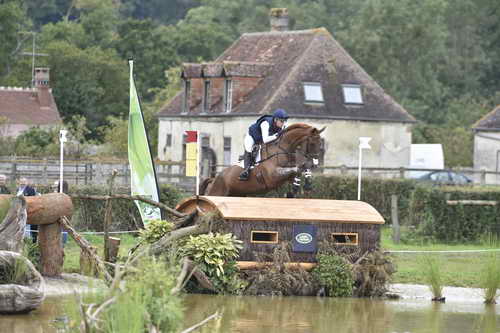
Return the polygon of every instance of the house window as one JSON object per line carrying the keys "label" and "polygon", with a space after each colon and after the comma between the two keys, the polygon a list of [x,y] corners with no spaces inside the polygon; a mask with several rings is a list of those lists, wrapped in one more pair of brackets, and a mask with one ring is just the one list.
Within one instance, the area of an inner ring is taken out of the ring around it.
{"label": "house window", "polygon": [[189,110],[189,103],[191,86],[191,82],[188,80],[184,80],[184,94],[182,107],[182,111],[183,113],[187,113]]}
{"label": "house window", "polygon": [[274,244],[278,243],[278,232],[274,231],[251,231],[251,243],[257,243]]}
{"label": "house window", "polygon": [[208,112],[210,109],[210,105],[211,93],[210,95],[211,89],[211,82],[210,80],[206,80],[205,82],[204,80],[204,86],[203,105],[202,103],[203,107],[202,112]]}
{"label": "house window", "polygon": [[227,166],[231,165],[231,137],[224,137],[224,165]]}
{"label": "house window", "polygon": [[224,85],[224,101],[223,99],[224,105],[224,111],[226,112],[230,112],[232,107],[232,80],[230,79],[226,79]]}
{"label": "house window", "polygon": [[166,141],[166,145],[167,147],[171,147],[172,145],[172,136],[171,134],[167,134]]}
{"label": "house window", "polygon": [[324,101],[321,85],[320,83],[304,83],[304,88],[305,102],[321,103],[325,102]]}
{"label": "house window", "polygon": [[357,246],[358,244],[358,233],[332,233],[332,239],[335,245],[348,245]]}
{"label": "house window", "polygon": [[346,85],[342,85],[343,90],[344,102],[346,104],[364,104],[362,96],[361,87],[360,85],[350,84],[344,84]]}

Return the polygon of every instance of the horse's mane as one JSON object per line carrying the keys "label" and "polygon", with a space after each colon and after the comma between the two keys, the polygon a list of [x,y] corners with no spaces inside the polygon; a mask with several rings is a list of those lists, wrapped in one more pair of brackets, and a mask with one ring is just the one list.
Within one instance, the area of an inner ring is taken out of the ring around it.
{"label": "horse's mane", "polygon": [[304,123],[294,123],[285,129],[284,132],[288,132],[297,129],[308,129],[312,127],[312,126],[309,125]]}

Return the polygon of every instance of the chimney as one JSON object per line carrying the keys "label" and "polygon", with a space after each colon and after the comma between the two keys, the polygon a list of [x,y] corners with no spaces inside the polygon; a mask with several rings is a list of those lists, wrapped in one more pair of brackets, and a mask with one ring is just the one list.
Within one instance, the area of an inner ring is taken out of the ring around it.
{"label": "chimney", "polygon": [[288,12],[287,8],[272,8],[269,15],[270,19],[271,31],[288,31],[289,27],[289,21]]}
{"label": "chimney", "polygon": [[51,107],[51,101],[49,89],[50,88],[49,83],[49,68],[35,68],[35,74],[34,78],[35,82],[35,88],[37,92],[39,102],[41,107]]}

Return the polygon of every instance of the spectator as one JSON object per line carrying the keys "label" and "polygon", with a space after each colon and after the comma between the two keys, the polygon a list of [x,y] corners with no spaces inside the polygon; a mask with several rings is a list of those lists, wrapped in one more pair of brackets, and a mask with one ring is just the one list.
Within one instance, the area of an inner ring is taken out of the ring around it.
{"label": "spectator", "polygon": [[[27,196],[34,196],[37,194],[35,189],[32,187],[28,185],[28,181],[26,177],[21,177],[18,181],[17,195],[20,196],[20,195]],[[31,235],[31,236],[33,243],[37,243],[38,229],[38,225],[26,225],[26,231],[28,231]]]}
{"label": "spectator", "polygon": [[0,194],[11,194],[10,190],[6,187],[7,177],[5,175],[1,174],[0,175]]}

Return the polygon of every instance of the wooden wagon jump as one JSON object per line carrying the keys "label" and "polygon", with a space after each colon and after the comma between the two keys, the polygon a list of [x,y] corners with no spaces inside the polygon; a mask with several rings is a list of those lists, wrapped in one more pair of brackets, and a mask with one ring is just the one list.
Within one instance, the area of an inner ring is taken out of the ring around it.
{"label": "wooden wagon jump", "polygon": [[238,264],[240,268],[251,268],[261,265],[256,260],[255,252],[270,253],[281,243],[286,241],[291,243],[291,265],[299,265],[307,269],[312,268],[315,264],[319,242],[328,241],[340,247],[355,247],[360,249],[362,253],[376,248],[380,241],[380,225],[386,223],[378,211],[369,204],[361,201],[309,199],[234,197],[201,196],[184,199],[176,208],[180,212],[189,213],[197,209],[203,212],[218,211],[228,226],[232,233],[239,239],[243,241],[243,248],[240,252]]}

